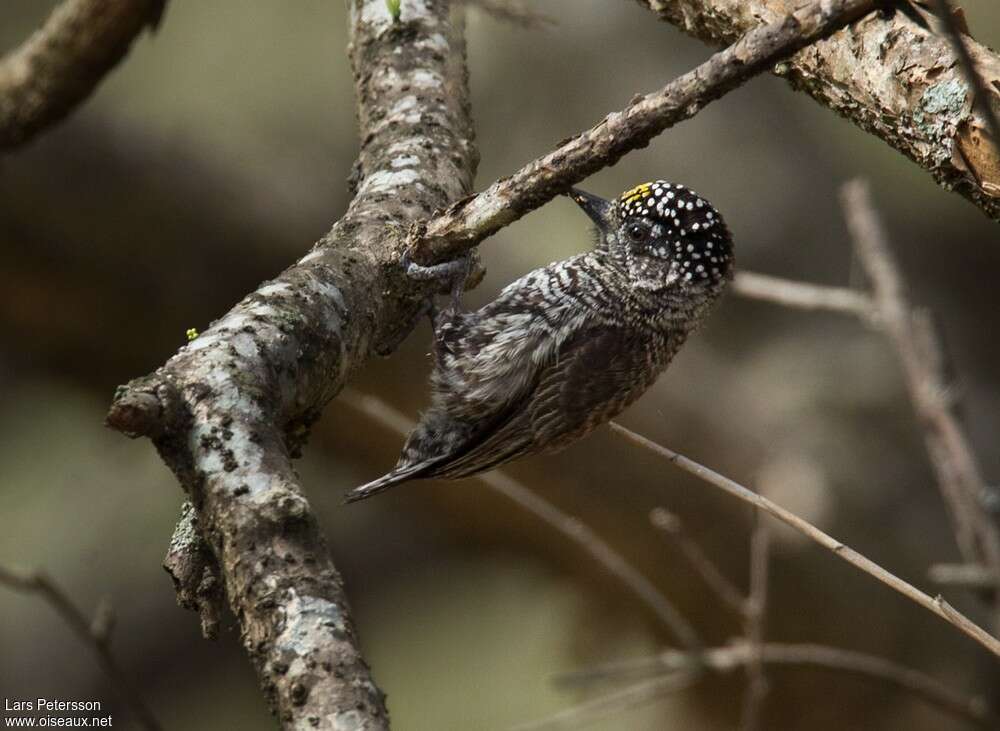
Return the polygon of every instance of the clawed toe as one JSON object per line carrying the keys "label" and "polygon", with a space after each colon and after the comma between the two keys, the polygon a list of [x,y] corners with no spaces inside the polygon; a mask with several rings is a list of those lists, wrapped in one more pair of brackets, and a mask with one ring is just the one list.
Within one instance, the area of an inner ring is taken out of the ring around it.
{"label": "clawed toe", "polygon": [[408,250],[403,253],[401,260],[401,265],[407,276],[415,280],[422,281],[439,280],[450,289],[453,307],[457,308],[459,300],[472,269],[473,259],[471,255],[467,255],[460,258],[434,265],[424,266],[413,261]]}

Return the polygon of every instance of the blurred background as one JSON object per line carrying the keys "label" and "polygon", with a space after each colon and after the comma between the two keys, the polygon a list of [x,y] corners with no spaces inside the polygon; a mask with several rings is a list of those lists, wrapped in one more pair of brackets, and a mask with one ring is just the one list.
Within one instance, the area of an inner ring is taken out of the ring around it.
{"label": "blurred background", "polygon": [[[146,440],[130,442],[101,426],[114,386],[156,368],[185,342],[186,328],[203,328],[246,293],[300,256],[343,213],[356,140],[344,2],[171,2],[158,34],[142,37],[126,60],[69,120],[0,162],[0,497],[0,564],[48,571],[88,613],[106,597],[119,616],[112,647],[168,729],[273,729],[231,618],[214,644],[201,639],[196,616],[179,608],[161,564],[182,494]],[[385,472],[396,460],[402,437],[335,401],[317,426],[300,468],[345,578],[365,650],[398,729],[501,729],[552,713],[591,696],[552,684],[555,675],[594,664],[652,654],[672,638],[619,582],[549,528],[476,482],[414,483],[359,505],[340,506],[341,492]],[[796,312],[729,296],[681,353],[663,379],[620,419],[627,425],[758,489],[933,594],[925,573],[929,564],[959,559],[896,358],[885,338],[846,316]],[[827,284],[864,285],[852,258],[837,196],[838,185],[855,175],[869,177],[915,301],[930,306],[941,318],[972,443],[988,480],[1000,476],[1000,341],[995,336],[1000,248],[997,225],[896,153],[774,79],[762,76],[581,186],[606,197],[653,177],[686,183],[717,204],[736,235],[740,268]],[[538,0],[557,25],[531,31],[470,11],[468,29],[471,78],[484,185],[706,58],[711,51],[627,1]],[[652,507],[670,509],[733,581],[746,586],[750,518],[746,507],[601,430],[562,454],[519,461],[507,471],[602,535],[679,606],[709,643],[723,643],[741,632],[741,625],[648,519]],[[774,641],[825,643],[893,658],[973,695],[998,691],[987,654],[953,629],[810,543],[776,528],[766,635]],[[135,723],[89,653],[41,600],[0,587],[0,697],[101,700],[122,729]],[[961,729],[963,723],[877,682],[818,670],[774,669],[762,727],[777,729]],[[527,270],[589,247],[588,223],[571,202],[558,199],[482,245],[488,277],[466,300],[476,306]],[[737,673],[598,719],[588,729],[730,729],[739,718],[743,676]],[[414,417],[426,401],[430,329],[423,323],[392,358],[371,362],[354,385]],[[54,1],[6,0],[0,6],[0,49],[13,48],[43,21]],[[964,0],[969,26],[981,42],[1000,46],[1000,8],[991,0]],[[976,600],[955,590],[948,598],[982,624],[989,621]]]}

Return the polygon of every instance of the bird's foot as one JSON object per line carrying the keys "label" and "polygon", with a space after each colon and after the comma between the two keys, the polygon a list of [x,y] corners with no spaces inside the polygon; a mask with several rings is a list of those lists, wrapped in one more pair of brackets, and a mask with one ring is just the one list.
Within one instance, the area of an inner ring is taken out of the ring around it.
{"label": "bird's foot", "polygon": [[401,262],[404,271],[408,277],[420,281],[441,281],[444,289],[446,285],[450,291],[452,309],[458,311],[460,298],[473,267],[473,256],[469,254],[463,257],[436,265],[424,266],[413,262],[408,251],[404,251]]}

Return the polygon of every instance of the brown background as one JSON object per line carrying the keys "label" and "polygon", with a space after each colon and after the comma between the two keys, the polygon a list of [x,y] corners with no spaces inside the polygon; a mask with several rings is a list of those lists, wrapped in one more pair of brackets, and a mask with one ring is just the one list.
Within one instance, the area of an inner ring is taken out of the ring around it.
{"label": "brown background", "polygon": [[[203,328],[252,287],[294,260],[342,213],[356,143],[343,2],[172,2],[157,36],[142,38],[126,61],[71,120],[0,163],[0,563],[47,569],[88,610],[107,596],[118,611],[115,649],[167,726],[174,729],[273,728],[230,623],[215,645],[199,639],[195,617],[176,608],[169,580],[159,567],[181,494],[147,442],[129,443],[100,425],[114,385],[153,369],[182,344],[187,327]],[[669,638],[635,600],[572,547],[472,481],[442,485],[415,483],[362,505],[341,507],[340,493],[385,471],[395,460],[400,438],[334,402],[314,433],[301,468],[346,579],[367,654],[398,729],[501,729],[572,704],[582,696],[553,688],[552,675],[593,663],[651,653]],[[630,426],[758,488],[906,578],[925,586],[928,564],[958,557],[893,353],[882,337],[844,316],[790,312],[730,296],[649,394],[622,418]],[[995,224],[886,147],[771,78],[761,77],[582,186],[608,197],[638,182],[661,177],[690,185],[718,205],[735,233],[741,268],[832,284],[860,284],[836,198],[839,184],[856,174],[870,177],[916,301],[932,306],[943,322],[971,437],[988,480],[1000,476],[997,314],[1000,237]],[[470,64],[484,185],[705,58],[709,51],[625,0],[540,0],[538,6],[559,20],[554,28],[535,32],[469,13]],[[594,527],[675,600],[710,642],[723,642],[741,629],[648,521],[648,510],[660,504],[678,514],[734,581],[746,582],[747,509],[601,431],[563,454],[518,462],[509,471]],[[777,531],[768,636],[774,640],[823,642],[893,657],[972,693],[987,690],[985,653],[946,625],[796,536]],[[0,587],[0,697],[102,700],[125,729],[132,722],[88,654],[47,606]],[[817,671],[773,671],[765,728],[959,729],[962,725],[876,683]],[[569,201],[558,200],[482,245],[488,278],[466,301],[480,304],[528,269],[588,247],[587,222]],[[595,723],[594,729],[733,728],[743,687],[737,675]],[[429,332],[423,324],[392,359],[372,362],[355,385],[414,415],[425,402]],[[0,8],[0,47],[11,48],[42,21],[53,2],[5,0]],[[1000,11],[991,0],[966,0],[970,28],[979,41],[1000,45]],[[954,593],[956,605],[985,622],[976,602]]]}

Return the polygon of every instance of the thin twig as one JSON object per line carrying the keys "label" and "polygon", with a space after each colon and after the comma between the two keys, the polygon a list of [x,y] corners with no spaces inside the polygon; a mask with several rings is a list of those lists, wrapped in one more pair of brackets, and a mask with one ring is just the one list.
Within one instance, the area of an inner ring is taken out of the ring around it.
{"label": "thin twig", "polygon": [[751,30],[740,40],[658,91],[636,97],[629,106],[604,118],[597,125],[559,145],[556,149],[497,182],[484,191],[459,201],[441,214],[411,231],[410,245],[415,248],[414,258],[420,263],[455,258],[489,236],[543,204],[596,171],[616,163],[626,152],[646,146],[654,136],[697,113],[702,107],[810,43],[829,34],[875,7],[875,0],[826,0],[812,3],[774,23]]}
{"label": "thin twig", "polygon": [[954,403],[943,372],[943,349],[928,319],[917,316],[907,298],[900,269],[893,256],[886,232],[873,206],[867,184],[859,179],[846,184],[842,190],[843,207],[856,252],[872,283],[879,323],[898,353],[904,372],[906,385],[919,419],[940,490],[950,513],[959,549],[967,562],[983,563],[1000,577],[1000,533],[981,503],[986,486],[968,439],[954,412]]}
{"label": "thin twig", "polygon": [[933,598],[893,574],[798,516],[730,479],[676,452],[654,442],[612,421],[610,425],[613,432],[667,460],[671,463],[734,496],[761,509],[829,550],[841,558],[951,624],[995,655],[1000,658],[1000,642],[994,637],[952,607],[940,596]]}
{"label": "thin twig", "polygon": [[673,540],[689,563],[698,573],[706,584],[721,601],[742,617],[746,608],[746,600],[742,592],[723,574],[695,540],[686,531],[679,517],[661,507],[657,507],[650,512],[650,522]]}
{"label": "thin twig", "polygon": [[833,287],[802,282],[750,272],[737,272],[729,291],[742,297],[765,301],[788,307],[807,310],[825,310],[855,315],[867,320],[871,317],[874,311],[874,305],[871,298],[863,292],[844,287]]}
{"label": "thin twig", "polygon": [[978,105],[986,119],[995,150],[1000,154],[1000,120],[990,101],[992,95],[983,78],[977,69],[961,29],[960,29],[950,0],[933,0],[941,26],[951,43],[960,62],[964,74],[973,92],[974,106]]}
{"label": "thin twig", "polygon": [[536,29],[557,24],[556,19],[518,0],[463,0],[466,5],[477,7],[487,14],[499,20],[511,23],[527,29]]}
{"label": "thin twig", "polygon": [[136,717],[139,726],[150,731],[159,731],[162,727],[126,672],[122,670],[110,649],[110,631],[112,622],[109,604],[101,603],[93,619],[89,619],[73,602],[63,589],[42,572],[19,572],[0,566],[0,583],[22,593],[35,594],[52,607],[64,622],[81,641],[91,648],[102,670]]}
{"label": "thin twig", "polygon": [[535,731],[539,729],[569,727],[576,729],[605,715],[625,710],[631,710],[637,707],[660,699],[669,694],[689,687],[699,678],[699,672],[689,671],[676,673],[634,685],[619,691],[562,710],[548,717],[512,726],[510,731]]}
{"label": "thin twig", "polygon": [[[873,655],[816,644],[790,644],[769,642],[761,645],[759,655],[761,661],[768,666],[814,667],[820,669],[851,673],[888,683],[944,711],[982,726],[994,728],[997,721],[983,698],[965,696],[925,673]],[[562,685],[579,685],[648,677],[663,673],[670,674],[690,668],[701,668],[712,673],[728,673],[752,663],[753,653],[746,641],[693,653],[668,650],[657,655],[604,664],[562,675],[557,680]]]}
{"label": "thin twig", "polygon": [[747,676],[747,685],[744,695],[740,726],[741,731],[755,731],[759,728],[763,703],[768,691],[768,684],[764,671],[762,652],[766,622],[770,552],[770,534],[763,515],[756,508],[753,513],[753,528],[750,541],[750,587],[745,609],[745,634],[749,655],[746,666]]}
{"label": "thin twig", "polygon": [[[492,471],[474,477],[544,522],[574,543],[593,558],[637,597],[656,615],[682,646],[689,648],[701,647],[703,643],[694,628],[662,592],[604,540],[579,519],[567,514],[502,471]],[[381,399],[346,388],[338,398],[345,404],[401,435],[407,435],[415,425],[413,421]]]}

